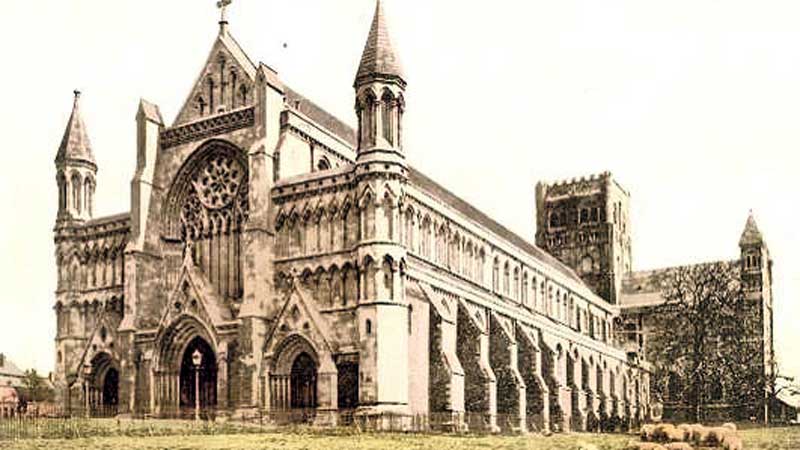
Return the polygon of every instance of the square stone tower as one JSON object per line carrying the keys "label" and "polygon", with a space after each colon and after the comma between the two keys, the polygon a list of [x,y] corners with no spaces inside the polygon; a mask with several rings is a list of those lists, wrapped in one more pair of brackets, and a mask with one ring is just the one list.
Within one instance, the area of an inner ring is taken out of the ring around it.
{"label": "square stone tower", "polygon": [[581,278],[599,295],[612,304],[617,304],[624,275],[630,272],[632,267],[631,246],[631,232],[629,211],[630,195],[607,171],[599,175],[548,184],[538,183],[536,189],[537,225],[536,244],[576,271]]}

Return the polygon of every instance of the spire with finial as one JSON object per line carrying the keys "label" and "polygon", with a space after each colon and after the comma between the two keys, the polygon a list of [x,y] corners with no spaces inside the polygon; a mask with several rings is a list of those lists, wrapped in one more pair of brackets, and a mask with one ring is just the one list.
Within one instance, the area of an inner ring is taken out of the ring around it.
{"label": "spire with finial", "polygon": [[232,4],[232,0],[218,0],[217,6],[220,10],[220,19],[219,23],[220,27],[220,32],[222,33],[227,31],[228,24],[227,17],[227,7]]}
{"label": "spire with finial", "polygon": [[72,112],[69,119],[60,145],[57,153],[56,162],[75,161],[79,161],[89,163],[94,166],[96,162],[91,147],[86,128],[80,113],[80,100],[81,92],[77,89],[73,91],[74,96]]}
{"label": "spire with finial", "polygon": [[400,62],[394,51],[385,19],[381,0],[377,0],[373,21],[361,59],[355,81],[355,87],[374,77],[396,79],[404,84],[404,77]]}
{"label": "spire with finial", "polygon": [[400,162],[404,159],[403,146],[402,124],[405,108],[404,96],[406,85],[400,64],[392,46],[381,1],[377,0],[375,13],[359,66],[354,85],[356,92],[356,111],[359,121],[358,162],[367,162],[377,159]]}
{"label": "spire with finial", "polygon": [[740,239],[739,245],[741,247],[753,245],[760,245],[764,243],[763,237],[757,226],[752,209],[750,210],[748,218],[743,232]]}
{"label": "spire with finial", "polygon": [[72,222],[91,219],[93,215],[95,184],[97,169],[97,165],[93,154],[86,127],[80,114],[80,91],[75,90],[72,110],[55,160],[57,175],[59,205],[57,217],[57,226],[66,225]]}

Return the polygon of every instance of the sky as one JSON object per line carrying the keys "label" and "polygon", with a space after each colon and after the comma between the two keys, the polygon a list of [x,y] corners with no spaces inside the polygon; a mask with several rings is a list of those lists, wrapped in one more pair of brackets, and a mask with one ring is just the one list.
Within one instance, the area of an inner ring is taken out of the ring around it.
{"label": "sky", "polygon": [[[535,183],[610,171],[630,191],[634,270],[738,257],[738,242],[749,211],[753,211],[774,259],[775,337],[781,373],[800,377],[799,349],[800,238],[797,231],[799,186],[797,179],[800,143],[800,1],[674,0],[543,1],[383,0],[391,32],[408,80],[405,144],[408,162],[532,242],[535,234]],[[0,253],[0,350],[20,366],[48,373],[54,366],[55,257],[52,232],[57,206],[54,158],[71,109],[73,89],[82,90],[81,106],[99,168],[96,198],[96,216],[128,211],[135,160],[135,115],[140,97],[159,105],[167,123],[173,120],[205,60],[218,30],[216,0],[4,0],[0,44],[4,61],[0,76],[0,134],[4,140],[0,154]],[[352,83],[374,10],[374,0],[235,0],[229,11],[230,30],[252,59],[273,66],[285,83],[349,123],[355,123]]]}

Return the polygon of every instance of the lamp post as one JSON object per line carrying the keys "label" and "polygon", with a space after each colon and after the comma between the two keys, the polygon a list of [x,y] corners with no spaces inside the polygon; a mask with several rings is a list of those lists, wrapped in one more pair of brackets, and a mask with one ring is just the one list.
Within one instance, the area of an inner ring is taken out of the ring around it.
{"label": "lamp post", "polygon": [[200,366],[202,362],[202,355],[200,351],[196,348],[192,355],[192,360],[195,370],[195,420],[198,421],[200,420],[200,393],[199,372]]}

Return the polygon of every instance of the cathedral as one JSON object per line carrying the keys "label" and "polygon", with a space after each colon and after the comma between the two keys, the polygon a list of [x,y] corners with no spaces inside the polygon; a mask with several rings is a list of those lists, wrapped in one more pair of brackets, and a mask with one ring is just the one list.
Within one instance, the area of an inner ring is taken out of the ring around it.
{"label": "cathedral", "polygon": [[405,77],[392,45],[379,0],[354,81],[357,129],[353,129],[286,85],[271,67],[251,60],[234,38],[224,17],[203,69],[174,122],[166,123],[157,105],[141,100],[137,115],[137,162],[131,183],[130,212],[110,217],[93,216],[97,166],[77,94],[55,162],[59,204],[54,233],[58,279],[56,298],[56,382],[64,407],[94,415],[108,413],[153,417],[236,416],[259,413],[283,421],[301,420],[323,426],[357,420],[378,428],[419,426],[420,417],[429,428],[522,432],[626,428],[650,417],[650,366],[615,340],[614,328],[626,309],[625,276],[631,269],[626,193],[608,174],[575,184],[540,185],[537,193],[538,223],[537,246],[517,235],[414,168],[404,152]]}

